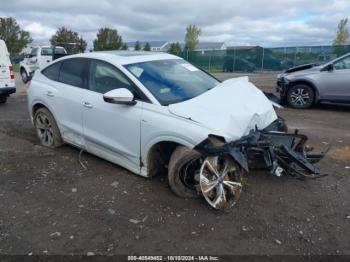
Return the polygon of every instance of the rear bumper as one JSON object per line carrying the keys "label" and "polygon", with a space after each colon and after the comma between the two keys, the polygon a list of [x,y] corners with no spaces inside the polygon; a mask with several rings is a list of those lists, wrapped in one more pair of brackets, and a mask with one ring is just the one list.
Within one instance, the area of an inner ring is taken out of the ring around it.
{"label": "rear bumper", "polygon": [[16,93],[16,88],[14,87],[8,87],[4,88],[0,88],[0,96],[7,96],[11,94]]}

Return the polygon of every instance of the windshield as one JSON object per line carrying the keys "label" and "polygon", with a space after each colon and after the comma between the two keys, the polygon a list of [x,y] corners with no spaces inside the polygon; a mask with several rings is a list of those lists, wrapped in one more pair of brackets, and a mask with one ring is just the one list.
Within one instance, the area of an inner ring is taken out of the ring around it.
{"label": "windshield", "polygon": [[219,81],[210,75],[204,72],[185,61],[181,59],[171,59],[167,60],[160,60],[124,65],[157,99],[162,105],[167,105],[187,100],[196,97],[219,84]]}

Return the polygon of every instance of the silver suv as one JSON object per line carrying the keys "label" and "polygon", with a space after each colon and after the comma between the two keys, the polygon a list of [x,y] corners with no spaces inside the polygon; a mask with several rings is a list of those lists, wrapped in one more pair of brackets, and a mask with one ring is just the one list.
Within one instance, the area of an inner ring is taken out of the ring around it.
{"label": "silver suv", "polygon": [[350,104],[350,53],[322,65],[309,64],[292,68],[287,70],[283,73],[278,75],[277,80],[277,90],[280,94],[281,100],[282,103],[286,103],[295,108],[308,108],[317,103],[323,102],[342,103]]}

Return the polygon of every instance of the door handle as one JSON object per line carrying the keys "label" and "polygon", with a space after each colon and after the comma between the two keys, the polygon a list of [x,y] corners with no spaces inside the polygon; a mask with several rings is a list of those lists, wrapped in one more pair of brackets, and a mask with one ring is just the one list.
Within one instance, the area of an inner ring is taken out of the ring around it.
{"label": "door handle", "polygon": [[91,103],[87,102],[84,102],[82,103],[84,107],[89,108],[93,108],[93,105]]}
{"label": "door handle", "polygon": [[50,97],[54,97],[54,93],[50,91],[49,91],[45,94]]}

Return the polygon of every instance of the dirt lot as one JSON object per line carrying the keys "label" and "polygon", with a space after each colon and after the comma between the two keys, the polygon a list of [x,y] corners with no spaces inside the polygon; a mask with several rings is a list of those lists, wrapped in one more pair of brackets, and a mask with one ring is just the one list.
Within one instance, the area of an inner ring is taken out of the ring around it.
{"label": "dirt lot", "polygon": [[[310,137],[311,144],[322,147],[322,142],[329,142],[333,144],[332,152],[320,163],[323,172],[330,175],[318,180],[302,181],[287,177],[274,177],[263,171],[250,173],[238,206],[226,212],[219,212],[212,209],[201,199],[181,199],[175,196],[168,187],[166,175],[148,179],[136,176],[122,168],[88,154],[83,155],[88,164],[88,170],[83,169],[78,162],[78,150],[68,145],[55,150],[46,149],[39,145],[27,111],[25,88],[17,81],[19,92],[8,100],[8,104],[0,106],[0,254],[86,254],[90,251],[99,254],[267,254],[350,254],[350,107],[320,106],[310,110],[283,109],[279,113],[288,120],[290,129],[297,128]],[[250,76],[254,83],[265,90],[274,90],[275,74],[255,74]],[[220,79],[232,77],[232,74],[217,74]]]}

